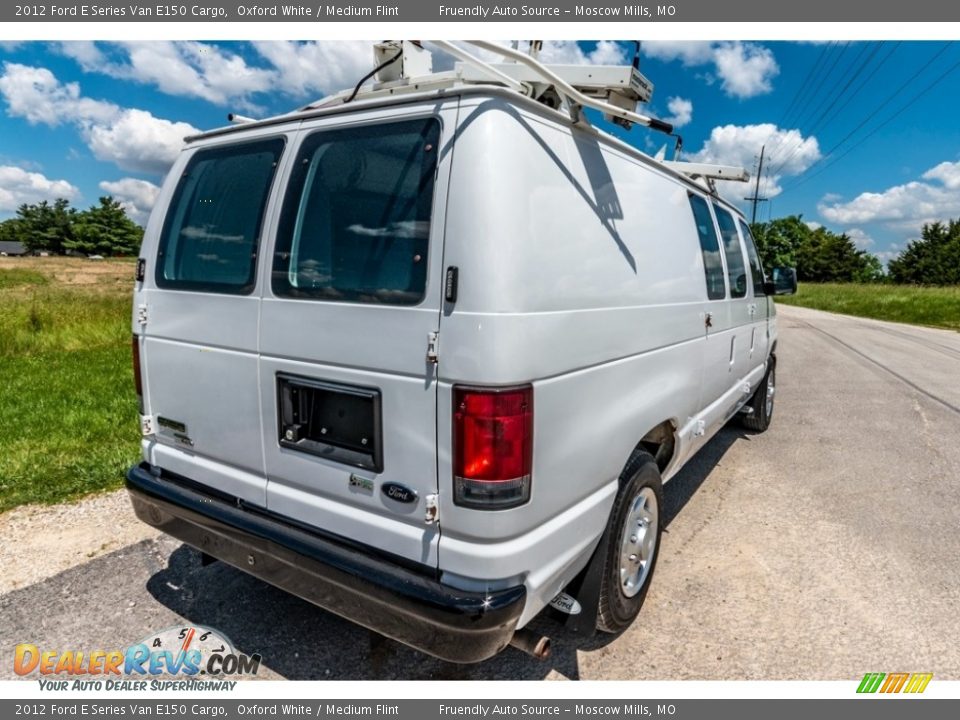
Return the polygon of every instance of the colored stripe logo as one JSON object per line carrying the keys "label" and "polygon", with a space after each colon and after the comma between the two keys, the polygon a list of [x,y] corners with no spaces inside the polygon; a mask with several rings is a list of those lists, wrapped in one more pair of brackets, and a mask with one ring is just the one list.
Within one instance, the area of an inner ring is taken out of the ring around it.
{"label": "colored stripe logo", "polygon": [[933,676],[933,673],[866,673],[863,678],[856,692],[864,694],[881,693],[887,694],[902,693],[918,694],[923,693]]}

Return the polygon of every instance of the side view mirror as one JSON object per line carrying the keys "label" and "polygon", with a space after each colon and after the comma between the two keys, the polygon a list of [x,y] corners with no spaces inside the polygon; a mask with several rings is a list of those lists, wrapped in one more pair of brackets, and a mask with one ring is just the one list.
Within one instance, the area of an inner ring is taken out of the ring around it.
{"label": "side view mirror", "polygon": [[797,290],[797,276],[795,268],[783,267],[774,267],[772,273],[772,281],[766,281],[764,284],[764,292],[768,295],[786,295],[795,294]]}

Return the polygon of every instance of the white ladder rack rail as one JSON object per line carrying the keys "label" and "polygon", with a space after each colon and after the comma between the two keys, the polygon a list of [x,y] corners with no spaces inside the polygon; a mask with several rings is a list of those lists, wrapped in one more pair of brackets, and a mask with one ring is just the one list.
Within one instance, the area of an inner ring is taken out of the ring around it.
{"label": "white ladder rack rail", "polygon": [[679,161],[673,161],[661,160],[661,163],[667,167],[692,179],[701,178],[708,181],[722,180],[744,182],[749,182],[750,174],[745,168],[734,166],[718,165]]}

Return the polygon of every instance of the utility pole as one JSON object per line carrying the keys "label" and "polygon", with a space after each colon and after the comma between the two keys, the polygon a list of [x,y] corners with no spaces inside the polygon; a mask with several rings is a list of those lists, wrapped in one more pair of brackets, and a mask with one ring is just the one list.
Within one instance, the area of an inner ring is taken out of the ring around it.
{"label": "utility pole", "polygon": [[759,185],[762,173],[765,149],[765,145],[761,147],[761,151],[755,186],[755,191],[753,196],[744,198],[746,200],[752,202],[752,215],[751,224],[756,224],[757,206],[758,202],[763,202],[769,199],[759,197]]}

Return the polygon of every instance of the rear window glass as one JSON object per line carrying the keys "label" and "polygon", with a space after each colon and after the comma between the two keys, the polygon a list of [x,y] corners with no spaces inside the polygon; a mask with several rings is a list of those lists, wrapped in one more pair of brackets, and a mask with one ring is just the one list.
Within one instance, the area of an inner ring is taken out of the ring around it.
{"label": "rear window glass", "polygon": [[760,296],[765,295],[764,288],[764,274],[752,234],[747,225],[741,220],[739,222],[747,250],[755,296]]}
{"label": "rear window glass", "polygon": [[321,131],[306,139],[297,159],[281,217],[273,269],[273,291],[280,296],[382,304],[411,305],[422,300],[426,287],[428,242],[440,127],[437,119],[419,119],[410,121]]}
{"label": "rear window glass", "polygon": [[706,201],[699,196],[691,195],[690,202],[698,232],[704,265],[708,300],[723,299],[726,294],[723,269],[718,239],[712,217]]}
{"label": "rear window glass", "polygon": [[747,290],[747,278],[743,254],[735,221],[732,215],[727,211],[715,206],[715,210],[720,231],[727,267],[728,280],[732,298],[744,298]]}
{"label": "rear window glass", "polygon": [[284,146],[282,137],[269,140],[200,150],[193,155],[181,177],[168,210],[159,246],[156,279],[159,287],[241,294],[251,292],[255,282],[256,260],[265,207],[276,168]]}

